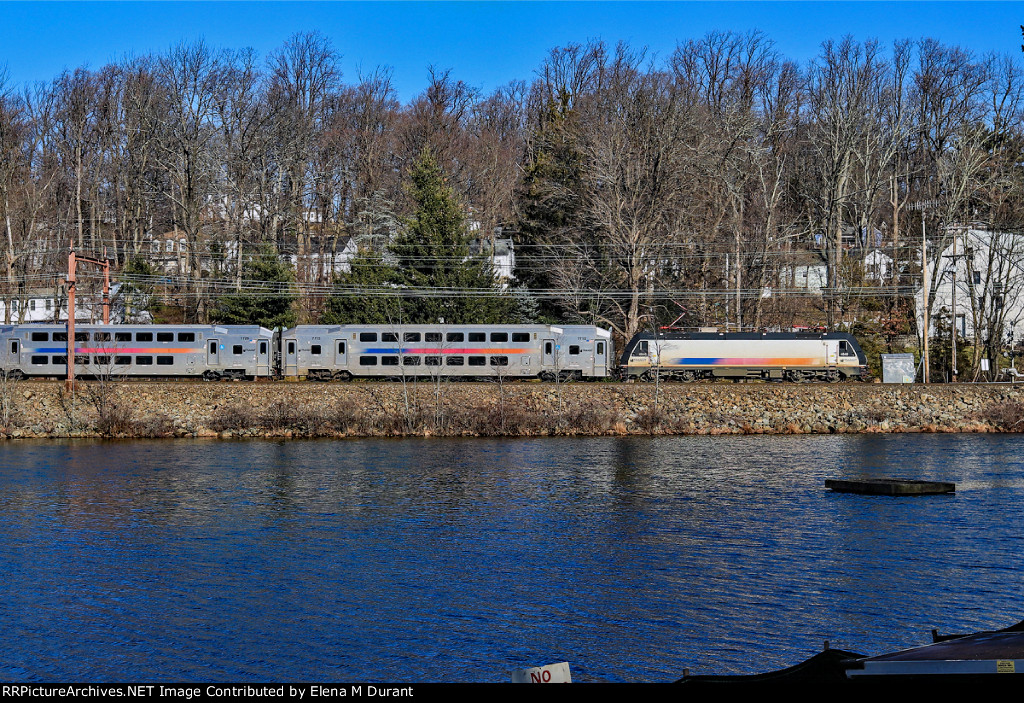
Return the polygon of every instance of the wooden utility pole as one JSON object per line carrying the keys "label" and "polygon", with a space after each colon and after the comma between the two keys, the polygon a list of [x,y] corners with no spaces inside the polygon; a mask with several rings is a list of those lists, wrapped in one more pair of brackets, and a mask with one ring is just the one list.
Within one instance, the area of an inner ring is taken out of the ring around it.
{"label": "wooden utility pole", "polygon": [[88,257],[79,257],[74,250],[74,242],[72,241],[69,250],[67,287],[68,297],[67,344],[67,356],[66,361],[67,371],[66,386],[68,390],[73,390],[75,378],[74,372],[75,362],[75,327],[76,307],[75,303],[76,285],[76,271],[78,262],[89,263],[101,266],[104,272],[103,303],[103,324],[108,325],[110,320],[109,277],[109,261],[106,256],[106,249],[104,249],[104,259],[100,260]]}

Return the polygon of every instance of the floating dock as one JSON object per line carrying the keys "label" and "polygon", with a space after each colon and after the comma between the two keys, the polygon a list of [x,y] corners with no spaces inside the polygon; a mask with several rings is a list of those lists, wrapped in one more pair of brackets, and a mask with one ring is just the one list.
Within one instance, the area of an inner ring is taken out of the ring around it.
{"label": "floating dock", "polygon": [[825,487],[838,492],[875,495],[904,496],[930,495],[954,493],[956,489],[955,483],[897,479],[847,480],[836,480],[830,479],[825,481]]}

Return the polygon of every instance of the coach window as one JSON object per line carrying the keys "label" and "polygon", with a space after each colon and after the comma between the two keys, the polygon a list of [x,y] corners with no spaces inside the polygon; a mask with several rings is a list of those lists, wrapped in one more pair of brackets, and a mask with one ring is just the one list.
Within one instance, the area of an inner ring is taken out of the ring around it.
{"label": "coach window", "polygon": [[195,333],[191,332],[187,332],[185,333],[178,333],[177,338],[178,342],[195,342]]}
{"label": "coach window", "polygon": [[156,338],[158,342],[174,342],[174,334],[170,332],[158,332]]}
{"label": "coach window", "polygon": [[545,343],[545,347],[544,352],[545,354],[549,355],[553,353],[553,343],[549,341]]}
{"label": "coach window", "polygon": [[93,334],[93,341],[108,342],[111,340],[111,336],[109,332],[97,332]]}
{"label": "coach window", "polygon": [[403,357],[403,366],[417,366],[421,364],[421,357],[417,355],[407,355]]}
{"label": "coach window", "polygon": [[451,366],[461,366],[465,365],[465,358],[462,356],[450,356],[446,358],[446,365]]}
{"label": "coach window", "polygon": [[346,353],[345,350],[346,343],[343,341],[339,341],[338,344],[338,353],[339,355],[343,355]]}
{"label": "coach window", "polygon": [[89,341],[90,335],[86,332],[76,332],[74,337],[76,342],[81,341]]}
{"label": "coach window", "polygon": [[209,354],[212,355],[216,355],[217,353],[217,342],[215,341],[211,341],[209,345]]}
{"label": "coach window", "polygon": [[530,333],[512,333],[512,342],[530,342]]}
{"label": "coach window", "polygon": [[110,355],[95,355],[94,358],[94,365],[108,365],[110,362]]}
{"label": "coach window", "polygon": [[508,342],[508,333],[502,332],[497,332],[495,333],[491,333],[490,338],[490,342]]}
{"label": "coach window", "polygon": [[482,332],[468,332],[468,342],[486,342],[486,334]]}
{"label": "coach window", "polygon": [[465,337],[464,333],[460,332],[450,332],[446,334],[446,342],[465,342]]}
{"label": "coach window", "polygon": [[153,365],[153,356],[135,356],[135,365]]}
{"label": "coach window", "polygon": [[47,356],[31,356],[31,364],[36,365],[44,365],[48,364],[49,360]]}
{"label": "coach window", "polygon": [[131,342],[131,333],[125,332],[115,332],[114,337],[115,342]]}
{"label": "coach window", "polygon": [[115,357],[114,365],[121,366],[127,366],[131,365],[132,361],[132,356],[120,355]]}
{"label": "coach window", "polygon": [[77,355],[74,357],[76,365],[90,365],[90,357],[87,355]]}
{"label": "coach window", "polygon": [[482,356],[468,356],[468,366],[482,366],[486,365],[486,357]]}
{"label": "coach window", "polygon": [[386,355],[381,357],[381,365],[392,366],[399,366],[399,357],[396,355]]}
{"label": "coach window", "polygon": [[[377,342],[377,332],[364,332],[359,334],[359,342]],[[374,363],[371,365],[376,365],[376,360],[374,357]]]}
{"label": "coach window", "polygon": [[57,365],[66,365],[67,361],[67,355],[53,355],[51,363]]}
{"label": "coach window", "polygon": [[508,366],[508,357],[503,355],[501,356],[490,356],[490,366]]}
{"label": "coach window", "polygon": [[67,342],[67,332],[55,332],[52,339],[56,342]]}
{"label": "coach window", "polygon": [[431,342],[438,343],[442,341],[442,337],[441,333],[437,332],[426,332],[424,338],[426,342]]}
{"label": "coach window", "polygon": [[579,355],[580,353],[580,347],[577,345],[570,345],[569,350],[569,354],[572,355]]}
{"label": "coach window", "polygon": [[173,365],[174,360],[173,356],[167,355],[157,356],[157,365]]}
{"label": "coach window", "polygon": [[49,333],[45,332],[31,332],[31,341],[49,341]]}
{"label": "coach window", "polygon": [[404,342],[421,342],[421,333],[417,332],[405,332],[404,335]]}
{"label": "coach window", "polygon": [[604,355],[605,351],[604,350],[604,342],[598,342],[596,348],[596,352],[598,356],[600,356]]}
{"label": "coach window", "polygon": [[242,355],[243,351],[243,349],[242,345],[233,345],[232,349],[232,353],[235,355]]}
{"label": "coach window", "polygon": [[311,354],[314,355],[321,355],[322,351],[321,345],[311,345]]}
{"label": "coach window", "polygon": [[441,366],[441,357],[434,355],[429,355],[424,357],[425,365],[430,366]]}
{"label": "coach window", "polygon": [[[398,342],[398,337],[397,333],[390,333],[386,332],[381,334],[381,342]],[[376,341],[375,340],[362,340],[365,341]]]}
{"label": "coach window", "polygon": [[360,356],[359,361],[359,366],[376,366],[378,362],[376,356]]}
{"label": "coach window", "polygon": [[136,341],[143,342],[149,342],[153,341],[153,333],[149,332],[140,332],[136,334]]}
{"label": "coach window", "polygon": [[[289,341],[287,347],[287,354],[291,355],[295,355],[295,341]],[[215,344],[211,344],[211,352],[215,350]]]}
{"label": "coach window", "polygon": [[265,341],[261,341],[259,345],[259,355],[266,355],[268,351],[268,343]]}

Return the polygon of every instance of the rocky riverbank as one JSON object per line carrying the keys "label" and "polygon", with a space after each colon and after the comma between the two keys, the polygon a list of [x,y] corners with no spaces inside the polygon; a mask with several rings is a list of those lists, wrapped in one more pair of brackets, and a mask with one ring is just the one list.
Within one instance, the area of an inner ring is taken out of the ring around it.
{"label": "rocky riverbank", "polygon": [[174,383],[80,384],[74,393],[65,392],[61,382],[23,382],[0,387],[0,431],[8,438],[57,437],[278,437],[524,435],[861,433],[866,432],[1012,432],[1024,429],[1024,386],[974,385],[893,386],[877,384],[794,385],[788,384],[649,384],[431,383]]}

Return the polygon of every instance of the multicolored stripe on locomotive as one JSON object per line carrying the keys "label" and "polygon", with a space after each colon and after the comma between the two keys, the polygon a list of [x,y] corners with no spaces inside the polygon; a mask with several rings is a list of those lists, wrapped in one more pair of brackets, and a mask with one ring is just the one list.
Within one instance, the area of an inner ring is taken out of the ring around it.
{"label": "multicolored stripe on locomotive", "polygon": [[797,332],[793,333],[739,333],[666,331],[638,333],[625,346],[620,364],[620,374],[625,379],[651,380],[658,378],[687,381],[718,378],[805,381],[833,381],[864,376],[867,372],[866,356],[853,336],[846,333]]}

